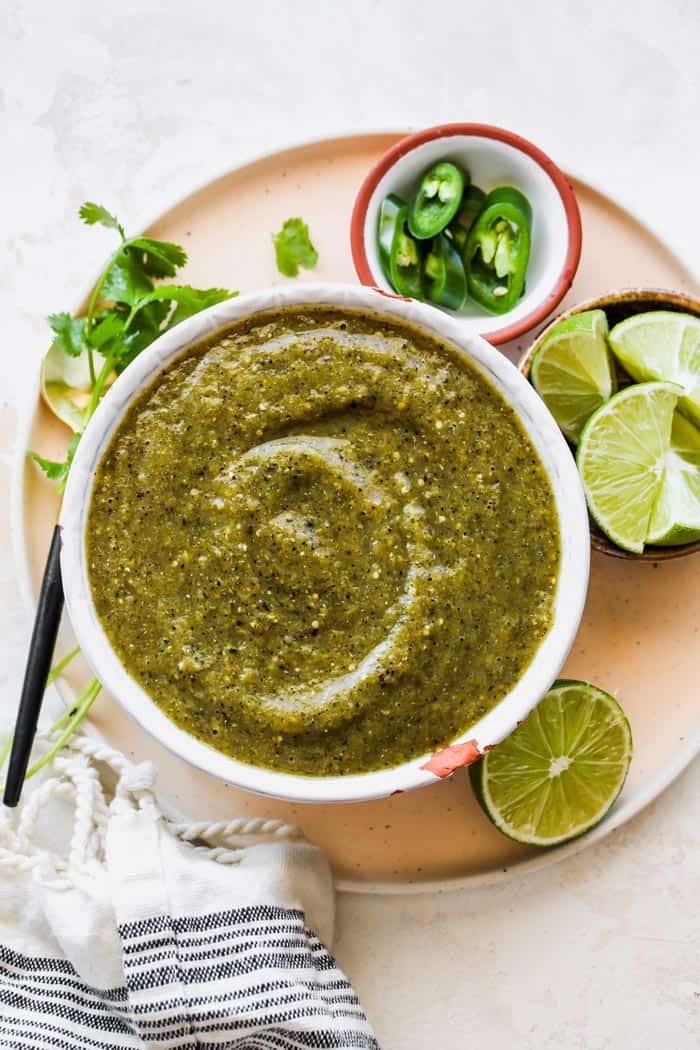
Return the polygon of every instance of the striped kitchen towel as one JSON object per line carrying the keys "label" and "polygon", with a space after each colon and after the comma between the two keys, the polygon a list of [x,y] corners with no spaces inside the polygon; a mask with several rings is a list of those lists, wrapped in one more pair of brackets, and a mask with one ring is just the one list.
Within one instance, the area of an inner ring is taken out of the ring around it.
{"label": "striped kitchen towel", "polygon": [[49,778],[29,792],[17,811],[4,811],[0,820],[0,1047],[12,1050],[114,1050],[118,1048],[190,1048],[200,1050],[301,1050],[305,1048],[379,1048],[356,994],[326,948],[332,936],[333,892],[326,860],[295,829],[280,822],[242,819],[212,824],[176,824],[165,818],[153,796],[154,771],[151,765],[132,766],[119,753],[86,736],[78,736],[55,762]]}

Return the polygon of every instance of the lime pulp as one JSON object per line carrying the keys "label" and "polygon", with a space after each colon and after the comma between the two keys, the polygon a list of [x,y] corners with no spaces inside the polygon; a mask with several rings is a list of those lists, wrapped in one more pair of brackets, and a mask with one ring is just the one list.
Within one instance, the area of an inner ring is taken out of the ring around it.
{"label": "lime pulp", "polygon": [[607,692],[586,682],[562,680],[557,682],[520,726],[505,740],[487,753],[481,761],[470,768],[470,775],[478,800],[489,818],[500,831],[518,842],[545,847],[561,844],[583,834],[602,820],[622,790],[632,757],[632,738],[629,723],[618,702]]}

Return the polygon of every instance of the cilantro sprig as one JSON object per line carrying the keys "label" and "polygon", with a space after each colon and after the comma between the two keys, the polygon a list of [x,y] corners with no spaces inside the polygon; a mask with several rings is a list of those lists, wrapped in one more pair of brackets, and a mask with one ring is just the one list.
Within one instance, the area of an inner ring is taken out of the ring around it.
{"label": "cilantro sprig", "polygon": [[313,269],[318,261],[318,253],[311,241],[308,226],[300,217],[288,218],[284,223],[280,231],[272,236],[275,252],[277,269],[285,276],[296,277],[299,272],[299,268]]}
{"label": "cilantro sprig", "polygon": [[81,425],[69,441],[65,459],[61,461],[48,460],[35,452],[28,453],[62,492],[82,432],[95,411],[110,379],[120,372],[159,336],[187,318],[212,305],[238,294],[222,288],[197,289],[189,285],[173,283],[157,283],[174,278],[187,261],[186,251],[177,244],[142,236],[127,237],[120,220],[101,205],[86,201],[79,210],[80,217],[88,226],[99,225],[118,234],[119,243],[94,287],[84,316],[76,317],[67,312],[55,313],[48,318],[53,334],[52,349],[76,359],[85,354],[89,375],[89,397]]}

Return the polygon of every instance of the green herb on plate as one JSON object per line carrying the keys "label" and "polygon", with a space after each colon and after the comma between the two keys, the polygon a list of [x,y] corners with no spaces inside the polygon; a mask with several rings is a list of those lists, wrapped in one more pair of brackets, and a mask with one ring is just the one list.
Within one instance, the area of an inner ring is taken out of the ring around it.
{"label": "green herb on plate", "polygon": [[188,285],[155,283],[159,280],[174,277],[187,260],[186,252],[179,245],[142,236],[127,238],[121,222],[101,205],[87,201],[80,209],[80,216],[87,225],[98,224],[119,234],[120,242],[93,289],[85,316],[76,317],[66,312],[54,314],[48,319],[55,337],[42,365],[42,393],[49,407],[74,431],[63,461],[49,460],[35,452],[28,453],[62,492],[81,435],[107,387],[124,368],[161,334],[203,309],[238,294],[221,288],[196,289]]}
{"label": "green herb on plate", "polygon": [[311,242],[308,226],[300,217],[288,218],[284,223],[280,231],[272,236],[275,252],[276,262],[279,272],[288,277],[296,277],[299,272],[299,268],[314,269],[318,261],[318,253]]}
{"label": "green herb on plate", "polygon": [[37,463],[44,472],[49,480],[59,482],[61,492],[65,486],[65,482],[80,439],[80,433],[76,432],[71,435],[68,443],[65,460],[59,461],[55,461],[47,459],[35,452],[31,451],[27,454]]}

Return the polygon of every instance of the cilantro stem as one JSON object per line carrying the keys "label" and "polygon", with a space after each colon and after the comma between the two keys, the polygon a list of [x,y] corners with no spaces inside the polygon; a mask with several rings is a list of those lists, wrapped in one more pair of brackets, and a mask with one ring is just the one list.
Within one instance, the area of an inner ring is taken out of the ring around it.
{"label": "cilantro stem", "polygon": [[[46,684],[47,686],[55,681],[80,651],[80,647],[76,646],[53,667],[47,677]],[[11,731],[0,746],[0,770],[4,766],[11,749],[14,734]],[[51,735],[59,729],[76,710],[75,706],[67,710],[49,730],[49,735]]]}
{"label": "cilantro stem", "polygon": [[72,650],[60,661],[53,667],[47,677],[46,684],[48,685],[54,682],[61,674],[66,667],[75,657],[80,651],[80,647],[77,646]]}
{"label": "cilantro stem", "polygon": [[88,362],[89,371],[91,387],[95,382],[95,370],[94,363],[93,350],[90,344],[86,343]]}
{"label": "cilantro stem", "polygon": [[4,740],[0,749],[0,769],[3,767],[9,755],[11,748],[14,735],[11,731]]}
{"label": "cilantro stem", "polygon": [[96,306],[99,301],[101,293],[103,287],[109,271],[118,256],[131,246],[133,242],[136,238],[124,239],[122,236],[122,242],[111,256],[107,265],[103,271],[94,288],[88,304],[87,317],[88,329],[92,328],[94,320],[94,313]]}
{"label": "cilantro stem", "polygon": [[[50,737],[67,725],[65,730],[49,749],[25,775],[25,780],[32,776],[52,760],[55,755],[64,745],[84,718],[101,688],[99,681],[93,678],[75,703],[63,713],[49,729],[47,735]],[[80,650],[77,646],[51,671],[47,684],[55,679]],[[4,766],[11,749],[14,734],[10,732],[0,746],[0,770]]]}
{"label": "cilantro stem", "polygon": [[103,388],[113,369],[114,365],[111,357],[107,356],[100,371],[92,385],[90,401],[86,410],[84,420],[84,426],[86,426],[97,408]]}
{"label": "cilantro stem", "polygon": [[29,779],[50,763],[68,740],[85,717],[101,689],[101,684],[97,679],[93,678],[78,699],[75,705],[58,720],[51,729],[50,734],[56,731],[64,725],[63,731],[44,755],[27,771],[25,779]]}
{"label": "cilantro stem", "polygon": [[125,239],[123,232],[119,226],[121,243],[111,256],[107,265],[104,269],[94,288],[89,300],[86,318],[86,341],[90,379],[92,387],[96,382],[96,376],[94,364],[93,351],[90,341],[90,334],[94,325],[94,313],[110,268],[120,254],[130,247],[134,238]]}

